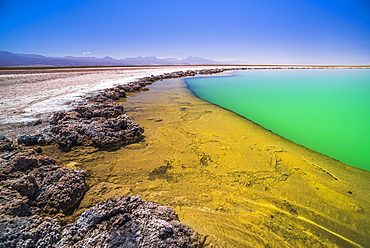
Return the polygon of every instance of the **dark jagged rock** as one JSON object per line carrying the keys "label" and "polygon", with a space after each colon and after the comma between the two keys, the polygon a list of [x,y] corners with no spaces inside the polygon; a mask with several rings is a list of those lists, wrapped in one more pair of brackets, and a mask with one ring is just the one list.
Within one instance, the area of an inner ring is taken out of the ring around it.
{"label": "dark jagged rock", "polygon": [[15,155],[14,159],[12,159],[13,164],[14,166],[14,170],[19,171],[26,171],[35,168],[47,165],[55,164],[55,159],[50,158],[41,156],[38,154],[33,150],[31,155],[20,153]]}
{"label": "dark jagged rock", "polygon": [[17,137],[17,141],[19,144],[23,144],[28,146],[37,145],[46,145],[50,143],[52,138],[44,134],[39,134],[31,135],[27,134],[25,135],[21,135]]}
{"label": "dark jagged rock", "polygon": [[133,247],[179,248],[192,247],[202,247],[198,234],[189,227],[178,221],[177,215],[175,211],[168,207],[158,205],[157,203],[144,201],[139,197],[131,197],[113,198],[105,202],[100,203],[83,213],[79,220],[72,224],[67,226],[61,234],[61,228],[57,220],[47,217],[45,218],[35,215],[28,217],[14,217],[0,215],[0,248],[11,247],[58,247],[62,248],[79,247],[89,248],[96,247]]}
{"label": "dark jagged rock", "polygon": [[15,247],[55,247],[55,245],[60,239],[60,227],[57,220],[49,218],[42,219],[39,215],[65,213],[77,203],[80,201],[85,190],[85,171],[62,168],[55,165],[55,160],[50,158],[39,155],[34,149],[26,148],[19,148],[3,156],[0,165],[0,248]]}
{"label": "dark jagged rock", "polygon": [[56,247],[55,245],[60,238],[60,232],[61,228],[57,220],[49,218],[45,218],[43,219],[39,216],[34,216],[30,217],[18,217],[12,218],[0,217],[0,248],[17,247],[35,248],[36,247]]}
{"label": "dark jagged rock", "polygon": [[146,89],[146,84],[141,82],[133,82],[123,85],[117,87],[125,91],[126,92],[136,92],[144,89],[145,87]]}
{"label": "dark jagged rock", "polygon": [[115,86],[115,87],[107,89],[104,92],[91,97],[88,97],[89,101],[94,102],[100,103],[105,102],[111,100],[118,100],[118,99],[126,97],[126,93],[129,92],[134,92],[145,91],[149,89],[145,86],[147,85],[146,83],[141,81],[136,81],[138,82],[131,82],[127,84]]}
{"label": "dark jagged rock", "polygon": [[15,150],[14,149],[14,148],[12,144],[12,141],[7,138],[4,136],[0,135],[0,152],[9,151]]}
{"label": "dark jagged rock", "polygon": [[113,198],[107,201],[100,203],[83,213],[77,222],[66,227],[63,232],[61,241],[58,243],[58,247],[118,247],[144,247],[148,248],[153,247],[161,248],[178,247],[197,247],[198,235],[189,227],[179,221],[176,212],[169,207],[159,206],[157,203],[144,201],[139,197],[135,197],[131,197]]}
{"label": "dark jagged rock", "polygon": [[105,91],[102,95],[108,98],[109,99],[116,100],[120,99],[118,98],[126,97],[126,92],[124,88],[122,87],[114,87],[116,88],[112,88],[105,90]]}

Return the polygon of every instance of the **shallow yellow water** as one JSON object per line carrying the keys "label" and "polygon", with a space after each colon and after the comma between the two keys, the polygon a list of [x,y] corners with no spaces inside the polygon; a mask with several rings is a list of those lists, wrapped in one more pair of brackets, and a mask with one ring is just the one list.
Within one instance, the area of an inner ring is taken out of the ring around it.
{"label": "shallow yellow water", "polygon": [[178,212],[181,221],[189,225],[202,234],[208,236],[207,241],[210,247],[366,247],[370,242],[370,172],[348,166],[332,159],[304,148],[282,138],[231,112],[197,98],[187,89],[185,83],[180,79],[154,83],[148,91],[127,98],[124,104],[127,114],[146,129],[142,141],[115,150],[105,151],[89,147],[75,149],[68,153],[57,153],[50,148],[45,150],[47,154],[57,158],[62,165],[73,168],[82,168],[89,171],[88,185],[91,187],[74,215],[75,217],[98,202],[115,196],[138,195],[147,200],[170,206]]}

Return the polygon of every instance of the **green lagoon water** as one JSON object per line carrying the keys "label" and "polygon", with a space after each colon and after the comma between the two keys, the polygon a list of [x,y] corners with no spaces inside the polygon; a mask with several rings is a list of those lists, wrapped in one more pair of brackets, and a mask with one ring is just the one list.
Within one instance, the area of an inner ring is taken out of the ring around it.
{"label": "green lagoon water", "polygon": [[347,164],[370,171],[370,70],[366,69],[282,69],[280,70],[258,70],[236,71],[233,76],[193,78],[185,79],[189,87],[198,97],[233,111],[262,126],[294,142],[339,160]]}

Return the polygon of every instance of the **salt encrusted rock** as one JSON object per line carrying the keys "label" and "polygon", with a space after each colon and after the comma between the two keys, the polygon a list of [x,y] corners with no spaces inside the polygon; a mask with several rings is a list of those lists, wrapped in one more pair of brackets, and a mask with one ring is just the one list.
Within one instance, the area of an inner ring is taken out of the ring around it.
{"label": "salt encrusted rock", "polygon": [[102,94],[103,96],[113,100],[118,100],[120,98],[126,97],[126,91],[121,87],[114,87],[116,88],[112,88],[105,90],[106,91]]}
{"label": "salt encrusted rock", "polygon": [[38,119],[38,120],[31,121],[25,124],[28,126],[36,126],[42,124],[42,119]]}
{"label": "salt encrusted rock", "polygon": [[144,247],[148,248],[153,247],[159,248],[184,247],[196,247],[198,240],[198,235],[189,227],[179,221],[176,212],[168,207],[160,206],[156,203],[143,201],[139,196],[131,197],[113,198],[107,201],[100,203],[83,213],[76,223],[67,226],[62,233],[62,238],[57,247],[82,247],[86,248],[93,247]]}
{"label": "salt encrusted rock", "polygon": [[16,217],[14,218],[0,217],[0,248],[19,247],[35,248],[36,247],[47,247],[53,248],[60,238],[60,232],[61,228],[57,220],[49,218],[45,218],[43,219],[39,216],[35,216],[29,217]]}
{"label": "salt encrusted rock", "polygon": [[53,137],[54,141],[63,148],[70,148],[74,146],[84,145],[103,146],[109,146],[120,143],[125,143],[134,141],[140,137],[143,132],[143,128],[139,125],[135,123],[126,115],[119,115],[121,116],[105,119],[107,118],[99,117],[93,118],[86,120],[80,120],[64,122],[59,122],[59,124],[53,127],[48,130]]}
{"label": "salt encrusted rock", "polygon": [[136,92],[148,90],[149,89],[145,86],[148,85],[144,82],[140,81],[136,82],[131,82],[127,84],[115,86],[115,87],[107,89],[102,93],[88,98],[91,102],[105,102],[111,100],[117,100],[121,98],[126,97],[126,92]]}
{"label": "salt encrusted rock", "polygon": [[109,102],[105,103],[98,103],[91,105],[85,105],[79,106],[74,109],[70,111],[64,112],[55,112],[52,117],[50,123],[55,125],[64,122],[74,120],[86,119],[90,119],[96,117],[103,117],[107,119],[113,117],[117,117],[120,115],[124,114],[123,106],[117,103],[113,102]]}
{"label": "salt encrusted rock", "polygon": [[62,148],[69,148],[82,145],[105,146],[109,146],[121,143],[126,143],[134,141],[140,137],[143,132],[143,128],[139,125],[131,120],[124,112],[123,108],[120,104],[113,102],[99,103],[91,105],[81,106],[67,112],[58,112],[54,113],[50,122],[52,125],[40,134],[30,135],[22,135],[18,137],[18,143],[28,145],[45,145],[53,142],[58,144]]}

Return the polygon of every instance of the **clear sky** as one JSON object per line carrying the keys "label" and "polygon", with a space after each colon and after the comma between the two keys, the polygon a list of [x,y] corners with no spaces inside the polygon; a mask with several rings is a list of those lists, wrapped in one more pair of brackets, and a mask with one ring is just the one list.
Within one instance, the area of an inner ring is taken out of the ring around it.
{"label": "clear sky", "polygon": [[122,58],[144,56],[184,58],[188,56],[197,56],[219,60],[238,59],[253,64],[370,64],[370,0],[108,0],[0,0],[0,50],[16,53],[31,53],[49,56],[85,56]]}

